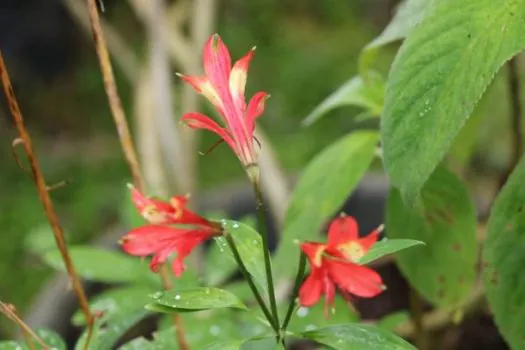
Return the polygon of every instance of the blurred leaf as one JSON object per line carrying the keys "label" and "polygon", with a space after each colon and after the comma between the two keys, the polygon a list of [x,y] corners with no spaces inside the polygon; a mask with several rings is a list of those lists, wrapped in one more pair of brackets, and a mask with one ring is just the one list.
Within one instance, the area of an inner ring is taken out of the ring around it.
{"label": "blurred leaf", "polygon": [[389,73],[382,124],[382,133],[384,164],[394,186],[399,188],[404,201],[412,205],[416,203],[419,192],[436,167],[441,161],[500,67],[525,47],[525,0],[440,0],[431,7],[417,28],[404,42]]}
{"label": "blurred leaf", "polygon": [[329,96],[316,107],[303,121],[303,125],[307,126],[311,125],[327,113],[337,108],[345,106],[357,106],[366,109],[370,116],[380,116],[383,108],[385,83],[380,74],[371,74],[369,79],[365,81],[359,76],[352,78]]}
{"label": "blurred leaf", "polygon": [[410,315],[408,311],[404,310],[402,311],[394,312],[387,315],[383,317],[378,321],[377,326],[388,331],[393,332],[401,325],[406,322],[410,321]]}
{"label": "blurred leaf", "polygon": [[49,223],[45,222],[47,223],[42,223],[32,229],[28,234],[24,241],[26,248],[33,253],[38,255],[42,255],[48,251],[56,249],[56,244],[51,227],[50,228]]}
{"label": "blurred leaf", "polygon": [[277,250],[273,264],[280,267],[274,273],[280,276],[289,276],[295,273],[296,265],[289,262],[290,255],[296,256],[297,248],[293,240],[315,240],[323,223],[341,207],[364,175],[372,161],[378,140],[378,133],[371,131],[356,131],[337,141],[319,153],[308,165],[302,174],[292,194],[286,215],[282,237],[283,239]]}
{"label": "blurred leaf", "polygon": [[320,302],[309,308],[299,307],[292,316],[288,329],[293,332],[299,333],[337,324],[344,324],[359,321],[359,317],[344,299],[340,295],[336,295],[334,302],[334,309],[336,311],[327,318],[325,316],[325,307],[324,302]]}
{"label": "blurred leaf", "polygon": [[375,243],[370,249],[365,256],[364,256],[359,260],[359,264],[367,264],[373,261],[386,255],[392,254],[405,249],[418,245],[424,245],[424,242],[410,239],[386,239],[386,238],[382,240]]}
{"label": "blurred leaf", "polygon": [[[248,271],[252,276],[254,280],[262,289],[266,293],[267,289],[265,268],[264,265],[264,259],[262,247],[262,240],[260,234],[250,227],[241,222],[226,220],[222,220],[223,227],[229,232],[233,239],[245,266]],[[233,260],[234,258],[224,237],[219,237],[215,240],[219,247],[229,253],[227,255]]]}
{"label": "blurred leaf", "polygon": [[483,263],[484,267],[483,276],[490,308],[494,316],[496,324],[504,337],[512,349],[525,349],[525,341],[523,329],[525,322],[525,291],[524,287],[525,255],[525,188],[524,184],[525,174],[525,157],[520,162],[511,175],[493,205],[487,228],[487,238],[484,244],[483,255]]}
{"label": "blurred leaf", "polygon": [[470,293],[475,277],[475,266],[478,247],[476,237],[477,221],[475,208],[463,183],[444,167],[438,167],[423,189],[421,195],[423,206],[423,212],[416,211],[405,206],[397,189],[392,189],[387,201],[386,220],[388,237],[399,238],[409,238],[423,241],[427,246],[400,252],[396,256],[399,267],[410,283],[428,300],[438,306],[444,307],[453,306],[458,307]]}
{"label": "blurred leaf", "polygon": [[18,342],[14,341],[0,341],[0,350],[23,350],[27,349],[27,346],[21,346]]}
{"label": "blurred leaf", "polygon": [[[114,251],[107,250],[95,247],[83,246],[70,246],[69,250],[73,263],[78,274],[83,278],[90,280],[111,283],[117,283],[136,282],[142,280],[146,277],[150,280],[156,276],[147,270],[147,265],[142,263],[139,259]],[[60,271],[65,271],[61,256],[58,250],[47,252],[43,257],[44,261],[53,268]]]}
{"label": "blurred leaf", "polygon": [[137,338],[128,342],[122,346],[117,349],[121,350],[156,350],[156,349],[153,343],[144,338]]}
{"label": "blurred leaf", "polygon": [[486,107],[481,102],[474,110],[470,118],[469,118],[453,143],[450,150],[450,154],[459,165],[463,166],[467,165],[476,149],[475,147],[478,137],[481,124],[485,116],[484,110],[480,107]]}
{"label": "blurred leaf", "polygon": [[[90,300],[90,309],[95,312],[103,312],[104,319],[110,319],[116,315],[121,315],[130,312],[144,309],[144,306],[150,302],[149,294],[155,291],[148,287],[137,285],[139,286],[124,287],[111,289],[96,296]],[[80,309],[72,316],[72,323],[78,326],[85,325],[84,315]]]}
{"label": "blurred leaf", "polygon": [[50,330],[44,329],[36,329],[35,332],[47,346],[43,347],[36,341],[31,337],[33,347],[31,348],[25,343],[19,343],[15,341],[0,341],[0,350],[28,350],[32,349],[39,350],[66,350],[66,346],[64,340],[55,332]]}
{"label": "blurred leaf", "polygon": [[229,341],[214,342],[212,343],[207,345],[202,349],[205,350],[239,350],[243,341],[241,340],[231,340]]}
{"label": "blurred leaf", "polygon": [[406,0],[399,5],[394,17],[382,33],[366,46],[361,53],[359,64],[361,73],[367,73],[377,54],[380,47],[405,38],[409,33],[423,18],[427,10],[434,0]]}
{"label": "blurred leaf", "polygon": [[413,350],[417,349],[401,338],[392,333],[370,325],[358,324],[348,324],[344,325],[337,325],[302,333],[305,338],[310,339],[322,344],[327,345],[337,350],[359,349],[360,350]]}
{"label": "blurred leaf", "polygon": [[176,313],[178,309],[189,310],[200,310],[222,308],[237,308],[246,309],[246,307],[238,297],[228,291],[216,288],[208,287],[204,287],[202,288],[178,289],[161,292],[157,292],[151,295],[156,304],[170,308]]}

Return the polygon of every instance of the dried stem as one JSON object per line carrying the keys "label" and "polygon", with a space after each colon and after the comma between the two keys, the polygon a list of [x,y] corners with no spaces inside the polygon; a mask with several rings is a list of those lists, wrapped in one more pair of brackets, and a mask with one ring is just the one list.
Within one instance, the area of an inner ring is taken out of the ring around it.
{"label": "dried stem", "polygon": [[50,347],[19,317],[14,306],[0,301],[0,313],[4,314],[8,318],[20,327],[22,331],[27,344],[30,350],[34,350],[35,346],[31,340],[31,336],[43,349],[50,349]]}
{"label": "dried stem", "polygon": [[40,167],[39,162],[34,152],[31,139],[25,127],[23,118],[16,99],[8,74],[4,61],[2,53],[0,51],[0,73],[3,86],[8,102],[10,110],[17,128],[29,162],[34,181],[36,185],[40,199],[42,203],[47,217],[53,231],[54,237],[73,287],[81,308],[85,316],[88,329],[88,335],[86,343],[86,349],[92,334],[94,318],[90,311],[87,298],[68,251],[67,245],[61,225],[50,198],[48,190],[43,173]]}
{"label": "dried stem", "polygon": [[[172,316],[173,322],[175,326],[176,336],[178,344],[178,348],[181,350],[189,350],[189,346],[186,340],[184,330],[182,319],[179,314],[173,314]],[[163,265],[160,270],[161,277],[163,286],[166,291],[172,289],[172,284],[169,277],[169,272],[166,265]]]}
{"label": "dried stem", "polygon": [[105,90],[107,95],[110,107],[117,129],[124,154],[132,173],[133,182],[139,190],[144,190],[144,185],[136,153],[133,146],[132,139],[121,102],[117,89],[110,59],[104,36],[96,3],[96,0],[87,0],[89,14],[93,37],[100,65],[104,83]]}
{"label": "dried stem", "polygon": [[[99,60],[104,82],[104,86],[107,94],[110,106],[117,129],[122,148],[126,158],[132,174],[134,184],[140,191],[144,191],[145,187],[139,164],[133,144],[132,139],[121,102],[117,89],[109,56],[95,0],[87,0],[88,7],[92,29],[94,42]],[[176,329],[179,346],[181,350],[187,350],[189,349],[184,336],[184,332],[181,319],[179,315],[175,315],[174,322]],[[161,271],[161,276],[164,288],[170,289],[169,272],[163,267]]]}
{"label": "dried stem", "polygon": [[512,137],[510,138],[511,146],[511,159],[507,170],[504,172],[500,181],[500,186],[503,186],[506,181],[519,161],[521,157],[523,150],[522,125],[521,116],[522,118],[522,107],[520,99],[521,88],[520,87],[519,72],[518,61],[517,56],[508,62],[508,81],[511,110],[511,130]]}

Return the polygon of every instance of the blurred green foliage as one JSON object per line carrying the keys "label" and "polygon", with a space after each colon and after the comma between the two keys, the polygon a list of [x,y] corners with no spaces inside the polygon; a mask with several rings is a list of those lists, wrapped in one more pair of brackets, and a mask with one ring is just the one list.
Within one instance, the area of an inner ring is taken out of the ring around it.
{"label": "blurred green foliage", "polygon": [[[269,91],[272,95],[261,123],[268,133],[283,166],[289,170],[298,170],[321,149],[349,131],[352,123],[350,116],[360,113],[358,109],[341,109],[309,128],[301,128],[300,121],[322,100],[356,73],[359,52],[379,31],[364,14],[364,6],[345,1],[233,1],[221,3],[218,31],[232,51],[232,58],[238,58],[254,45],[258,46],[256,57],[251,66],[247,90],[249,95],[259,90]],[[105,232],[109,226],[118,220],[124,185],[130,177],[121,153],[104,92],[96,58],[87,39],[77,66],[52,82],[35,82],[28,86],[18,86],[19,99],[35,140],[35,146],[49,183],[71,179],[71,184],[52,192],[52,196],[70,243],[85,242]],[[3,165],[0,178],[3,188],[0,203],[2,235],[0,274],[0,296],[24,311],[30,304],[31,299],[52,272],[40,262],[35,252],[53,247],[45,216],[30,178],[19,169],[8,150],[15,131],[10,131],[6,138],[2,136],[0,160]],[[242,177],[238,162],[227,147],[222,146],[199,163],[200,187],[206,189]],[[112,10],[109,19],[138,52],[145,50],[140,35],[135,35],[135,23],[126,3]],[[119,88],[126,111],[131,115],[131,90],[116,68]],[[201,149],[206,149],[216,140],[213,135],[202,133]],[[385,71],[392,54],[386,54],[377,65]],[[7,329],[12,329],[2,318],[0,325]]]}

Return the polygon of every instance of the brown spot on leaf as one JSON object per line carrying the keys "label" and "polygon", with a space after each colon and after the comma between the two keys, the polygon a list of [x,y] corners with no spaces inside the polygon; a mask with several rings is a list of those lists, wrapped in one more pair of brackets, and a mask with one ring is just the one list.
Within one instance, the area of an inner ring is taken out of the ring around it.
{"label": "brown spot on leaf", "polygon": [[498,275],[496,271],[497,270],[494,270],[491,275],[490,279],[490,283],[495,286],[499,285],[498,284]]}
{"label": "brown spot on leaf", "polygon": [[437,293],[438,298],[443,299],[445,296],[445,290],[443,289],[439,289]]}
{"label": "brown spot on leaf", "polygon": [[458,243],[454,243],[452,247],[453,251],[457,252],[461,251],[462,248],[460,244]]}
{"label": "brown spot on leaf", "polygon": [[513,224],[509,223],[509,225],[508,223],[506,227],[508,230],[512,230],[513,228]]}
{"label": "brown spot on leaf", "polygon": [[446,278],[444,275],[439,275],[438,278],[438,283],[443,284],[445,282]]}
{"label": "brown spot on leaf", "polygon": [[465,284],[465,277],[464,275],[460,275],[458,278],[458,279],[459,284],[463,284],[461,285]]}

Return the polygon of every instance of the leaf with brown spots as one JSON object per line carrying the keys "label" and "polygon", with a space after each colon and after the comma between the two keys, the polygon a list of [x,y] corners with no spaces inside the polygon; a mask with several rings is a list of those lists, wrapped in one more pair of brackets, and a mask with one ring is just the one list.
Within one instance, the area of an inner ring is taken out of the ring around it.
{"label": "leaf with brown spots", "polygon": [[484,245],[483,256],[484,265],[483,274],[488,300],[498,328],[512,349],[525,349],[525,294],[525,216],[522,212],[525,201],[525,158],[523,158],[509,178],[493,205],[487,227],[487,238]]}
{"label": "leaf with brown spots", "polygon": [[406,238],[418,240],[425,242],[426,246],[401,252],[397,256],[398,263],[403,273],[420,294],[437,306],[446,307],[460,307],[469,294],[474,284],[477,245],[476,238],[476,214],[474,206],[463,183],[454,175],[443,167],[439,167],[426,184],[421,193],[421,211],[406,208],[397,189],[392,189],[387,203],[386,230],[388,238]]}

